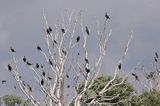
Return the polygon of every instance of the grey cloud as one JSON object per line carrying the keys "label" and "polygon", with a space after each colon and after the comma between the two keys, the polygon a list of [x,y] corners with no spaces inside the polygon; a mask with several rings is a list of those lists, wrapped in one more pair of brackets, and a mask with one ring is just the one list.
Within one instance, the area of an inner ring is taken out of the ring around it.
{"label": "grey cloud", "polygon": [[18,55],[22,55],[27,54],[34,57],[34,46],[35,42],[39,43],[43,45],[43,35],[44,33],[42,29],[42,12],[44,8],[45,10],[46,16],[51,26],[54,26],[55,22],[59,19],[61,13],[63,13],[66,9],[69,11],[76,10],[74,11],[84,10],[84,20],[89,27],[94,30],[94,20],[93,16],[96,16],[100,21],[102,23],[104,19],[104,15],[106,11],[107,11],[111,18],[108,24],[108,28],[113,28],[113,35],[109,43],[109,48],[105,62],[103,66],[103,70],[108,69],[108,70],[112,69],[115,65],[117,60],[122,54],[122,49],[126,41],[130,34],[130,31],[133,30],[134,32],[134,39],[129,50],[128,61],[130,65],[128,66],[133,67],[140,59],[146,61],[146,57],[152,57],[154,51],[158,51],[160,54],[160,49],[158,45],[160,45],[159,39],[160,39],[159,33],[160,33],[159,29],[160,23],[160,5],[159,7],[160,1],[158,0],[0,0],[0,26],[1,24],[0,31],[0,56],[1,64],[3,60],[4,61],[8,61],[10,57],[8,49],[9,49],[10,45],[14,46],[19,53]]}

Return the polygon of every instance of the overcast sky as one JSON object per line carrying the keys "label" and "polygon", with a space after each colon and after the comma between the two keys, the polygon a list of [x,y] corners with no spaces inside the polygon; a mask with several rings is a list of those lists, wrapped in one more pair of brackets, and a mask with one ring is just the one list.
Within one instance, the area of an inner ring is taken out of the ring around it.
{"label": "overcast sky", "polygon": [[[134,34],[134,38],[131,44],[127,58],[125,61],[125,65],[124,72],[134,67],[139,61],[143,62],[148,67],[153,60],[152,59],[154,56],[154,52],[156,51],[160,54],[160,8],[159,3],[160,5],[160,0],[0,0],[0,70],[2,71],[0,75],[0,80],[7,79],[11,77],[5,70],[5,65],[12,60],[9,51],[10,46],[13,46],[18,52],[18,56],[28,55],[34,58],[34,53],[36,53],[34,49],[35,42],[39,43],[43,43],[43,35],[44,33],[42,29],[42,18],[43,20],[42,13],[43,9],[45,9],[46,16],[51,26],[53,26],[58,18],[60,18],[60,14],[66,10],[71,11],[73,10],[78,11],[83,10],[86,17],[85,20],[90,27],[94,27],[91,20],[95,16],[103,23],[105,11],[106,13],[107,11],[111,18],[107,28],[112,28],[113,33],[108,46],[108,51],[102,70],[112,70],[117,63],[117,59],[121,56],[123,47],[129,37],[131,30],[133,30]],[[8,86],[11,86],[6,84],[4,88],[0,82],[0,91],[6,87],[8,91],[12,92]]]}

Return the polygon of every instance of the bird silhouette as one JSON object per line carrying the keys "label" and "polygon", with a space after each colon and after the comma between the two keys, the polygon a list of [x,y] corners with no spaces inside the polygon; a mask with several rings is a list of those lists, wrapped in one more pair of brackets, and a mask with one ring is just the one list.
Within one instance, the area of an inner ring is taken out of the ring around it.
{"label": "bird silhouette", "polygon": [[67,85],[67,88],[70,88],[70,85]]}
{"label": "bird silhouette", "polygon": [[46,30],[47,34],[50,34],[50,32],[48,28]]}
{"label": "bird silhouette", "polygon": [[76,39],[77,43],[78,41],[79,43],[80,37],[79,35]]}
{"label": "bird silhouette", "polygon": [[61,29],[62,33],[65,33],[65,29],[61,28],[63,29]]}
{"label": "bird silhouette", "polygon": [[54,43],[57,44],[57,42],[58,41],[54,40]]}
{"label": "bird silhouette", "polygon": [[47,78],[50,80],[52,80],[52,78],[50,77]]}
{"label": "bird silhouette", "polygon": [[32,92],[32,90],[31,86],[27,84],[29,91]]}
{"label": "bird silhouette", "polygon": [[16,52],[11,46],[10,48],[11,52]]}
{"label": "bird silhouette", "polygon": [[88,27],[86,25],[86,32],[89,36],[90,34]]}
{"label": "bird silhouette", "polygon": [[132,76],[134,76],[136,80],[140,80],[139,79],[136,73],[132,73]]}
{"label": "bird silhouette", "polygon": [[111,87],[112,83],[111,83],[107,86],[110,87]]}
{"label": "bird silhouette", "polygon": [[88,65],[89,64],[89,60],[86,58],[85,57],[85,61]]}
{"label": "bird silhouette", "polygon": [[47,29],[51,32],[52,32],[52,28],[50,27]]}
{"label": "bird silhouette", "polygon": [[44,84],[44,80],[42,78],[41,83],[42,87]]}
{"label": "bird silhouette", "polygon": [[66,57],[67,52],[63,49],[62,48],[62,52]]}
{"label": "bird silhouette", "polygon": [[23,62],[26,62],[26,57],[24,55],[23,60]]}
{"label": "bird silhouette", "polygon": [[25,63],[29,66],[33,65],[33,64],[27,61],[27,63]]}
{"label": "bird silhouette", "polygon": [[85,68],[85,70],[88,74],[90,71],[90,69],[89,68]]}
{"label": "bird silhouette", "polygon": [[154,57],[155,62],[157,63],[158,61],[156,57]]}
{"label": "bird silhouette", "polygon": [[105,17],[106,19],[110,19],[109,15],[108,15],[106,11]]}
{"label": "bird silhouette", "polygon": [[118,69],[121,70],[121,62],[118,66]]}
{"label": "bird silhouette", "polygon": [[2,80],[2,84],[7,82],[6,81],[6,80]]}
{"label": "bird silhouette", "polygon": [[157,64],[158,62],[158,57],[159,57],[157,52],[155,52],[155,55],[154,60]]}
{"label": "bird silhouette", "polygon": [[39,68],[39,64],[37,62],[36,64],[36,68],[38,69]]}
{"label": "bird silhouette", "polygon": [[95,91],[96,95],[99,95],[99,92]]}
{"label": "bird silhouette", "polygon": [[37,50],[42,51],[42,50],[40,46],[37,46]]}
{"label": "bird silhouette", "polygon": [[155,54],[157,59],[159,57],[157,51]]}
{"label": "bird silhouette", "polygon": [[43,70],[42,74],[45,78],[45,72]]}
{"label": "bird silhouette", "polygon": [[49,64],[53,66],[53,64],[51,60],[49,58]]}
{"label": "bird silhouette", "polygon": [[8,64],[8,70],[11,71],[12,71],[12,66],[11,68],[10,64]]}
{"label": "bird silhouette", "polygon": [[69,78],[69,75],[67,73],[66,77]]}

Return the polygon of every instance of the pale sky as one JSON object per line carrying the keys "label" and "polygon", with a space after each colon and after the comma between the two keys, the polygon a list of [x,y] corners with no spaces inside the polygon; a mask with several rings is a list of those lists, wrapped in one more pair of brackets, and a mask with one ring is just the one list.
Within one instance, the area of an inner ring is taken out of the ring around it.
{"label": "pale sky", "polygon": [[[130,69],[134,67],[139,62],[144,62],[145,67],[151,67],[151,63],[153,60],[154,54],[156,51],[160,54],[160,34],[160,0],[0,0],[0,69],[1,71],[0,80],[7,80],[12,79],[10,73],[6,72],[5,67],[11,60],[11,56],[9,52],[10,46],[13,46],[18,51],[17,55],[21,58],[24,54],[34,58],[37,52],[34,47],[36,42],[43,45],[43,40],[42,19],[43,19],[42,14],[43,9],[45,10],[46,16],[51,26],[54,26],[55,22],[60,18],[61,13],[64,13],[65,9],[71,12],[73,10],[77,11],[83,10],[85,17],[86,24],[90,24],[92,30],[95,15],[102,23],[103,21],[105,12],[108,12],[111,18],[108,25],[108,28],[112,28],[113,32],[112,36],[108,45],[108,51],[104,62],[101,70],[109,70],[108,73],[112,73],[112,71],[118,60],[122,54],[122,50],[132,30],[133,30],[134,34],[134,38],[131,43],[127,57],[124,63],[123,72],[121,73],[126,73]],[[0,96],[8,92],[14,92],[9,88],[14,85],[7,84],[2,87],[0,82],[0,92],[4,91]],[[11,83],[15,83],[13,80]]]}

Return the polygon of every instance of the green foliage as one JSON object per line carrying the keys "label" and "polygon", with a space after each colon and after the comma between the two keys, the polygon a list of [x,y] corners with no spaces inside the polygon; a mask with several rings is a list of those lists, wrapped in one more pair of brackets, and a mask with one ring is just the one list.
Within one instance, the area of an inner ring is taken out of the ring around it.
{"label": "green foliage", "polygon": [[21,98],[16,96],[10,95],[5,95],[3,98],[4,101],[7,106],[15,106],[15,104],[21,104]]}
{"label": "green foliage", "polygon": [[21,105],[22,106],[29,106],[29,101],[27,100],[22,100]]}
{"label": "green foliage", "polygon": [[145,90],[145,92],[138,96],[133,96],[131,102],[131,106],[160,106],[160,92],[158,91],[152,90],[154,91],[146,92]]}
{"label": "green foliage", "polygon": [[[125,104],[128,102],[123,103],[121,102],[119,101],[124,100],[129,99],[129,98],[134,90],[132,85],[130,84],[126,81],[124,81],[124,83],[120,85],[114,87],[103,94],[103,96],[108,96],[112,97],[118,94],[120,94],[119,96],[112,100],[108,100],[102,101],[103,98],[96,98],[100,100],[98,101],[109,103],[115,103],[120,102],[120,103],[117,104],[120,106]],[[89,103],[90,98],[95,97],[93,96],[97,95],[97,93],[101,91],[104,87],[112,78],[111,76],[101,76],[97,78],[96,79],[93,84],[91,88],[85,92],[85,94],[82,100],[83,105],[87,103],[88,101]],[[121,77],[117,76],[115,80],[112,83],[112,85],[120,83],[123,79]],[[85,84],[81,84],[78,91],[79,92],[81,91],[84,85]],[[126,90],[125,91],[125,92],[122,91]]]}
{"label": "green foliage", "polygon": [[19,97],[11,95],[5,95],[3,98],[3,100],[6,105],[7,106],[15,106],[17,104],[23,106],[28,106],[28,101],[24,100]]}

